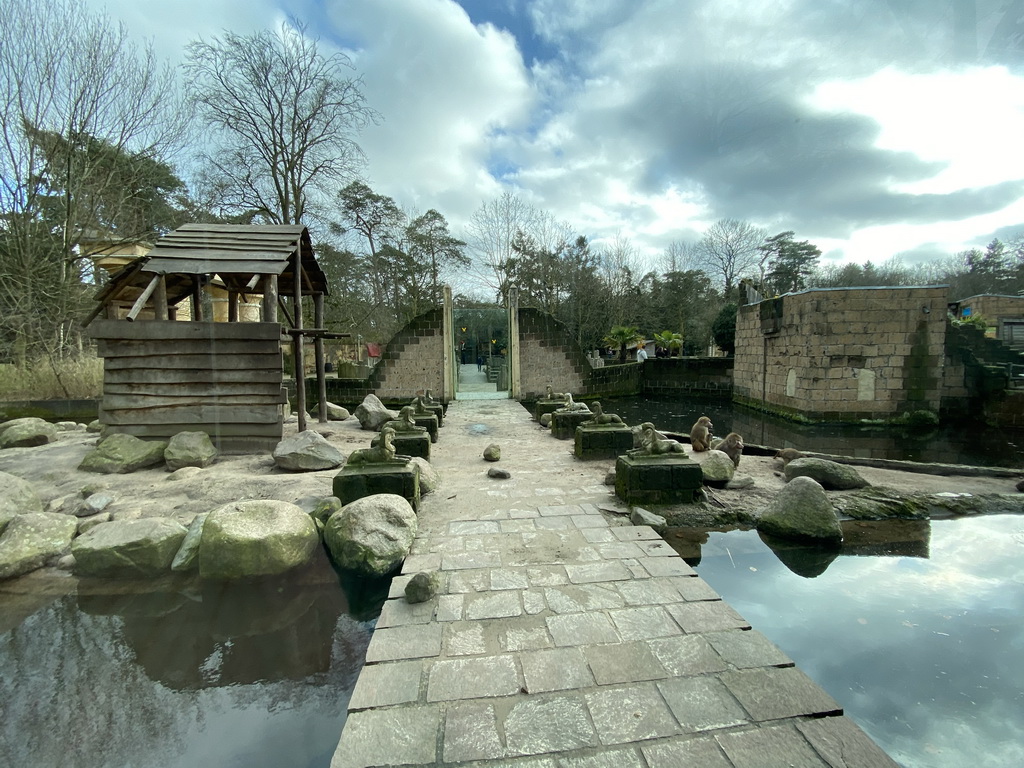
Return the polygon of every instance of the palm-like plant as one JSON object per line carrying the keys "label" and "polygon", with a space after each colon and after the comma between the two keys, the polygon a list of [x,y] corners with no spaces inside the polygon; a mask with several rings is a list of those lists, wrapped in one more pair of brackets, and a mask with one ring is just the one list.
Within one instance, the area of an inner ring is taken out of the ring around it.
{"label": "palm-like plant", "polygon": [[619,362],[626,363],[627,345],[635,343],[641,343],[646,339],[636,326],[628,326],[620,325],[614,326],[604,340],[606,345],[619,347]]}
{"label": "palm-like plant", "polygon": [[654,334],[654,340],[657,348],[667,350],[670,355],[674,352],[682,348],[683,338],[681,334],[672,331],[666,330],[662,332]]}

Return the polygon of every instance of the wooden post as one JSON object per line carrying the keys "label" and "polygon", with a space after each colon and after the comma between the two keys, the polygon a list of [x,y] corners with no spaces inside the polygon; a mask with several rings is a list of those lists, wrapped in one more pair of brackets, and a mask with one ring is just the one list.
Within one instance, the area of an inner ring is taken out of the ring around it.
{"label": "wooden post", "polygon": [[[298,412],[298,432],[306,431],[306,398],[304,378],[304,353],[303,336],[300,332],[293,334],[294,363],[294,377],[296,384],[296,404]],[[302,305],[301,266],[301,256],[297,249],[294,255],[293,276],[293,315],[294,329],[298,331],[303,330]]]}
{"label": "wooden post", "polygon": [[168,304],[166,279],[166,275],[159,275],[153,300],[155,320],[170,320],[170,314]]}
{"label": "wooden post", "polygon": [[200,276],[194,274],[193,279],[191,298],[192,318],[193,322],[200,322],[204,321],[202,303],[202,290]]}
{"label": "wooden post", "polygon": [[155,290],[160,280],[159,276],[154,276],[147,286],[136,300],[127,315],[126,320],[130,322],[135,320]]}
{"label": "wooden post", "polygon": [[[318,407],[318,421],[323,424],[328,422],[325,360],[324,349],[324,338],[320,335],[316,335],[314,342],[315,358],[317,377],[319,402]],[[315,320],[314,324],[317,329],[325,329],[324,310],[324,296],[322,292],[313,294]]]}
{"label": "wooden post", "polygon": [[263,277],[262,281],[262,301],[261,318],[263,322],[278,322],[277,308],[278,304],[278,276],[275,274],[268,274]]}
{"label": "wooden post", "polygon": [[228,322],[238,322],[238,299],[239,295],[237,291],[229,290],[228,293]]}

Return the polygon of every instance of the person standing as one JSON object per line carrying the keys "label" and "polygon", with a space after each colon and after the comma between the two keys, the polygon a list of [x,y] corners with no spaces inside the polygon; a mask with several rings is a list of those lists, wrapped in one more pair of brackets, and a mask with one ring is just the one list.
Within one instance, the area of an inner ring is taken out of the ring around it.
{"label": "person standing", "polygon": [[638,346],[636,358],[638,363],[642,363],[648,359],[648,354],[644,345],[640,345],[642,346]]}

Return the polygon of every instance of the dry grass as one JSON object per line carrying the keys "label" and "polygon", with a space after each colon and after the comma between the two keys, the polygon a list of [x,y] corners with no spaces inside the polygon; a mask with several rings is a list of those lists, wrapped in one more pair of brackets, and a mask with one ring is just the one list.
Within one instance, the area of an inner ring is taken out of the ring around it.
{"label": "dry grass", "polygon": [[22,367],[9,364],[0,365],[0,401],[100,398],[102,394],[103,368],[102,359],[94,356],[84,356],[74,359],[50,361],[46,358],[37,359]]}

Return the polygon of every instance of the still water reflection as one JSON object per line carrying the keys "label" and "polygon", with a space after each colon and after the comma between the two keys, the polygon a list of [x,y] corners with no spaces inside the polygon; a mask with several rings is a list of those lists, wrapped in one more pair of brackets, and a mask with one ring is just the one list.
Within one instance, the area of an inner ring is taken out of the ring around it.
{"label": "still water reflection", "polygon": [[287,578],[244,585],[179,586],[148,593],[115,593],[116,585],[82,583],[79,590],[39,606],[13,627],[14,598],[0,594],[0,662],[0,765],[11,766],[228,766],[328,766],[344,721],[347,703],[363,660],[372,627],[372,615],[355,616],[329,564]]}
{"label": "still water reflection", "polygon": [[609,399],[603,403],[605,411],[619,414],[631,425],[651,420],[659,429],[687,434],[699,415],[707,415],[713,420],[716,435],[723,436],[732,431],[740,433],[747,443],[867,458],[879,458],[941,463],[1015,467],[1024,466],[1024,430],[988,427],[982,424],[972,424],[969,429],[962,426],[948,426],[940,428],[912,429],[876,425],[832,426],[801,425],[736,405],[727,399],[699,397],[673,398],[645,396]]}
{"label": "still water reflection", "polygon": [[1020,662],[1024,636],[1024,517],[988,516],[919,523],[850,523],[845,530],[848,545],[832,556],[801,548],[772,549],[753,531],[708,532],[665,536],[711,586],[845,707],[846,711],[895,759],[908,768],[998,767],[1024,765],[1024,666]]}

